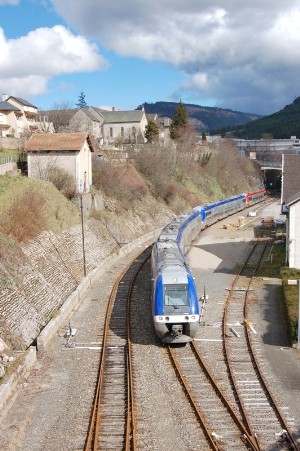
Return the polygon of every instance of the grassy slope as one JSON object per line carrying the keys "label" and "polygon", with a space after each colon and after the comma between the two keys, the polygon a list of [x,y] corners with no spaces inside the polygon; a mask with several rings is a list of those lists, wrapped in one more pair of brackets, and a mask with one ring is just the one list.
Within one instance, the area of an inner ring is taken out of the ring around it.
{"label": "grassy slope", "polygon": [[76,206],[65,198],[51,183],[45,181],[29,179],[26,177],[14,177],[6,175],[0,175],[0,214],[8,210],[15,200],[21,198],[26,191],[36,190],[46,198],[45,215],[47,227],[55,232],[59,232],[80,222],[80,213]]}

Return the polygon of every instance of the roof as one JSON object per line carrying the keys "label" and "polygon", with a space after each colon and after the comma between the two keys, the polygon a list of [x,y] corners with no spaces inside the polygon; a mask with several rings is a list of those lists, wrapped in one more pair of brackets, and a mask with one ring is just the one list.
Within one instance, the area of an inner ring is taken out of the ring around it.
{"label": "roof", "polygon": [[298,192],[294,195],[287,199],[286,204],[288,206],[292,205],[300,200],[300,191]]}
{"label": "roof", "polygon": [[75,132],[73,133],[55,133],[51,134],[37,133],[32,136],[25,147],[25,151],[30,152],[62,151],[80,151],[84,144],[85,140],[87,140],[90,148],[93,152],[98,150],[96,142],[90,134],[86,132]]}
{"label": "roof", "polygon": [[6,101],[1,101],[0,104],[0,110],[3,111],[16,111],[21,112],[21,110],[15,106]]}
{"label": "roof", "polygon": [[13,99],[14,99],[25,106],[36,108],[37,108],[37,107],[27,101],[23,99],[18,97],[11,96],[6,100]]}
{"label": "roof", "polygon": [[117,111],[106,111],[98,109],[94,109],[97,111],[102,115],[106,123],[120,123],[137,122],[141,122],[142,118],[145,113],[141,110]]}
{"label": "roof", "polygon": [[287,204],[287,200],[298,193],[300,190],[300,176],[299,178],[300,170],[300,155],[290,154],[284,154],[283,157],[283,169],[282,192],[282,202]]}
{"label": "roof", "polygon": [[103,117],[99,113],[98,109],[93,107],[89,107],[89,108],[80,109],[79,111],[83,111],[89,118],[96,122],[100,122],[102,118],[102,122],[103,121]]}

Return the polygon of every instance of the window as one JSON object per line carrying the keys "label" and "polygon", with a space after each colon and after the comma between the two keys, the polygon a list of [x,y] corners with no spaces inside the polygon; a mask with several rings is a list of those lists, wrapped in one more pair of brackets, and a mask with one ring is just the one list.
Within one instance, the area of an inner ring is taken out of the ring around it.
{"label": "window", "polygon": [[124,137],[124,127],[121,127],[121,136]]}
{"label": "window", "polygon": [[113,129],[114,128],[110,127],[110,137],[113,137]]}
{"label": "window", "polygon": [[166,285],[164,289],[164,305],[167,306],[173,306],[176,308],[175,306],[184,306],[188,305],[187,286],[188,285]]}
{"label": "window", "polygon": [[0,114],[0,122],[3,123],[4,121],[4,115],[2,114]]}

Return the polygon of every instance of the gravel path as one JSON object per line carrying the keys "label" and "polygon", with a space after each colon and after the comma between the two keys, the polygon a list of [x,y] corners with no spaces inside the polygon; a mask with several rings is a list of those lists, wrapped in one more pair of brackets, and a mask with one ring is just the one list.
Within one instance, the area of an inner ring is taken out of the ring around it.
{"label": "gravel path", "polygon": [[[97,282],[71,320],[71,325],[78,330],[73,340],[77,347],[65,347],[64,334],[68,327],[68,323],[62,328],[44,353],[39,355],[37,364],[28,381],[24,382],[22,391],[11,408],[2,418],[0,429],[0,449],[4,451],[78,451],[83,449],[98,364],[100,339],[107,299],[117,274],[130,259],[128,255]],[[139,397],[138,412],[142,420],[138,432],[140,449],[166,451],[176,447],[184,451],[195,449],[201,440],[201,432],[194,425],[191,413],[186,407],[182,410],[183,395],[175,380],[173,369],[167,363],[163,345],[155,339],[149,307],[150,276],[145,267],[144,289],[137,297],[140,302],[137,308],[139,320],[135,321],[135,328],[133,340],[134,356],[138,370],[136,376],[137,393]],[[188,261],[195,277],[199,294],[205,289],[210,298],[206,308],[204,323],[209,324],[213,320],[219,301],[224,299],[231,280],[234,267],[241,261],[249,246],[249,241],[254,235],[251,227],[238,230],[224,230],[221,222],[201,233],[200,238],[190,251]],[[284,398],[299,430],[300,426],[300,353],[288,348],[276,300],[277,280],[269,280],[259,286],[259,301],[255,312],[258,334],[261,338],[261,346],[266,365],[273,374],[273,382],[278,393]],[[279,214],[279,204],[263,212],[265,216]],[[201,326],[196,338],[201,339]],[[212,341],[211,353],[214,345]]]}

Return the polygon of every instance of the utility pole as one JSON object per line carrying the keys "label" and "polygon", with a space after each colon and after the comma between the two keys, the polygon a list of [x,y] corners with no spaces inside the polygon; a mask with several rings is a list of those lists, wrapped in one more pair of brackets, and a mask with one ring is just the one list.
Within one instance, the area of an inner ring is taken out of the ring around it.
{"label": "utility pole", "polygon": [[83,211],[83,196],[84,195],[80,194],[80,204],[81,216],[82,234],[82,238],[83,256],[83,262],[84,276],[86,276],[86,266],[85,253],[85,249],[84,232]]}

